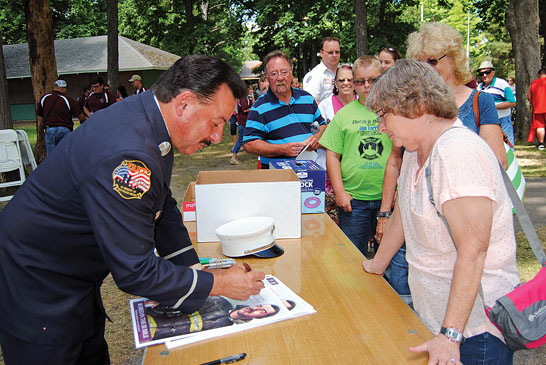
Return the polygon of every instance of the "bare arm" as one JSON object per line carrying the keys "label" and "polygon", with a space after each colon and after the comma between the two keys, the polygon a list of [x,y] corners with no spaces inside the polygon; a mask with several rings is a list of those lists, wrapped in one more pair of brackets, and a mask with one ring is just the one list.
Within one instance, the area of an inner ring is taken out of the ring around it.
{"label": "bare arm", "polygon": [[237,300],[246,300],[251,295],[257,295],[264,286],[262,281],[265,276],[263,272],[257,271],[246,271],[245,267],[239,263],[226,270],[227,269],[222,269],[204,270],[213,273],[214,277],[214,281],[210,296],[220,295]]}
{"label": "bare arm", "polygon": [[332,151],[327,149],[326,152],[326,159],[327,173],[334,191],[336,204],[346,212],[352,212],[351,202],[352,198],[345,190],[343,184],[341,170],[341,162],[340,164],[341,155]]}
{"label": "bare arm", "polygon": [[303,142],[306,147],[307,144],[311,144],[308,149],[312,151],[315,150],[320,147],[319,140],[322,135],[324,132],[327,126],[325,125],[321,125],[316,133],[307,138],[304,142]]}
{"label": "bare arm", "polygon": [[[390,212],[394,206],[397,181],[399,175],[402,162],[402,148],[393,146],[390,156],[388,158],[385,169],[381,203],[380,212]],[[380,217],[377,222],[375,238],[378,244],[380,244],[383,236],[385,226],[389,218],[385,217]]]}
{"label": "bare arm", "polygon": [[362,263],[364,270],[369,273],[383,275],[395,254],[402,246],[405,240],[399,206],[396,202],[392,216],[388,219],[382,242],[378,250],[373,259],[369,260],[364,260]]}
{"label": "bare arm", "polygon": [[507,169],[508,167],[506,152],[504,146],[502,131],[499,125],[495,124],[483,124],[485,125],[480,125],[479,132],[480,137],[482,137],[492,149],[495,155],[504,168]]}
{"label": "bare arm", "polygon": [[84,107],[84,114],[89,117],[90,117],[91,113],[89,109],[85,106]]}
{"label": "bare arm", "polygon": [[496,104],[496,108],[499,109],[505,109],[512,108],[516,106],[516,103],[514,102],[504,102]]}
{"label": "bare arm", "polygon": [[[467,323],[479,289],[485,260],[489,243],[493,216],[493,203],[490,199],[483,197],[464,197],[445,202],[442,206],[444,214],[450,228],[457,251],[457,257],[454,267],[448,303],[442,327],[454,327],[463,331]],[[438,334],[436,337],[417,347],[409,348],[410,352],[429,352],[429,363],[441,362],[454,357],[458,363],[460,357],[459,344],[450,342],[444,335]]]}
{"label": "bare arm", "polygon": [[82,123],[83,123],[88,119],[86,115],[84,113],[80,113],[77,117],[80,121]]}
{"label": "bare arm", "polygon": [[293,157],[297,156],[301,150],[305,147],[305,142],[294,142],[282,144],[274,144],[266,142],[262,140],[254,140],[249,142],[245,143],[245,150],[249,153],[261,156],[268,157],[282,156],[283,155]]}

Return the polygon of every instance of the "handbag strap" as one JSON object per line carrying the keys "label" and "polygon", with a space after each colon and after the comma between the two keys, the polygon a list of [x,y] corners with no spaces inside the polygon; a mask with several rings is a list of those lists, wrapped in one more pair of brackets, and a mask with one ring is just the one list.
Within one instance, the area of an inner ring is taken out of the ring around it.
{"label": "handbag strap", "polygon": [[[479,133],[480,123],[480,119],[479,102],[478,98],[480,93],[482,92],[478,91],[474,94],[473,101],[473,109],[475,117],[476,122],[476,126],[478,130],[478,134]],[[514,146],[510,141],[507,136],[505,132],[501,129],[503,136],[503,140],[509,147],[513,149],[515,147]]]}
{"label": "handbag strap", "polygon": [[[543,250],[539,239],[532,223],[528,215],[527,211],[516,192],[509,177],[501,164],[498,162],[502,177],[509,196],[521,226],[537,259],[542,267],[546,267],[546,255]],[[432,189],[430,164],[439,139],[443,134],[452,129],[457,128],[465,128],[458,126],[454,126],[445,130],[438,138],[432,149],[425,171],[427,185],[427,189],[429,194],[429,199],[435,208],[439,217],[441,218],[449,233],[453,241],[453,237],[446,219],[439,211],[434,202]]]}
{"label": "handbag strap", "polygon": [[478,91],[474,94],[473,101],[473,109],[475,117],[476,122],[476,126],[479,132],[480,122],[479,102],[478,97],[480,96],[478,95],[482,92]]}

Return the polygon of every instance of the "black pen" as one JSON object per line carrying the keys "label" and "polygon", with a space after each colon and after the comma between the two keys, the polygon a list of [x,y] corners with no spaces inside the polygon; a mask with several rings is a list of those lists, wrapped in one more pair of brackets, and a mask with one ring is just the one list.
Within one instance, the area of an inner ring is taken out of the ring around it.
{"label": "black pen", "polygon": [[202,365],[210,365],[225,364],[237,362],[244,359],[246,357],[246,353],[242,353],[240,354],[231,356],[224,358],[219,359],[209,362],[201,364]]}

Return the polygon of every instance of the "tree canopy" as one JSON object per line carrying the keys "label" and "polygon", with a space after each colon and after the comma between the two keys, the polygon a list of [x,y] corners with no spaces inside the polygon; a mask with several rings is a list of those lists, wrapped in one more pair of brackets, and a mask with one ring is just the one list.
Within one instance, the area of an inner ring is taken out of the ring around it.
{"label": "tree canopy", "polygon": [[[321,39],[327,36],[335,36],[341,40],[342,62],[352,62],[356,57],[355,15],[354,2],[339,0],[279,0],[274,2],[263,0],[119,0],[119,35],[180,55],[199,53],[219,56],[238,69],[246,59],[253,58],[261,59],[271,50],[282,49],[292,56],[300,77],[319,61],[317,57]],[[368,53],[375,54],[383,46],[393,46],[405,53],[407,34],[418,29],[423,9],[423,22],[439,21],[448,23],[460,31],[466,40],[469,17],[470,19],[470,44],[471,68],[475,68],[483,59],[492,59],[500,75],[507,77],[515,72],[509,33],[506,29],[504,17],[509,0],[365,0],[367,15]],[[56,39],[85,37],[107,34],[106,0],[50,0],[53,22],[53,32]],[[0,0],[0,25],[5,45],[26,42],[26,33],[24,12],[20,1]]]}

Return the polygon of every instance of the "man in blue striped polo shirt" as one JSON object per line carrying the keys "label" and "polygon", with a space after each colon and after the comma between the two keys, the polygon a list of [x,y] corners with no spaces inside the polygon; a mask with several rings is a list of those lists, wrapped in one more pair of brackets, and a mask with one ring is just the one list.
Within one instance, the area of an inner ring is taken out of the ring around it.
{"label": "man in blue striped polo shirt", "polygon": [[247,152],[260,156],[259,168],[268,169],[270,161],[293,159],[308,145],[307,150],[312,151],[319,147],[318,141],[326,128],[324,120],[312,95],[300,89],[292,88],[291,84],[293,76],[291,59],[283,52],[278,50],[269,53],[264,60],[265,68],[269,85],[269,90],[255,102],[248,115],[243,142]]}
{"label": "man in blue striped polo shirt", "polygon": [[477,71],[482,81],[477,88],[479,91],[483,91],[493,95],[501,127],[511,144],[514,145],[514,134],[511,117],[511,108],[516,107],[516,99],[510,86],[506,80],[499,78],[495,76],[495,69],[491,61],[483,61]]}

